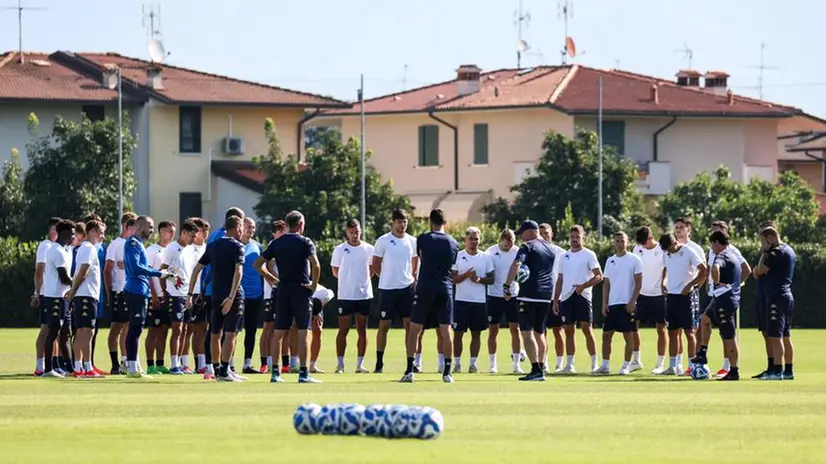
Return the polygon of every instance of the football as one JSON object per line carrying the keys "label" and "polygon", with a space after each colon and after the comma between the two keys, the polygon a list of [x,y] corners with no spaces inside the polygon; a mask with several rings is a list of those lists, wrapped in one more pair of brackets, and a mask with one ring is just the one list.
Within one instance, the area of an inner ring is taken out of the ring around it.
{"label": "football", "polygon": [[702,364],[694,365],[691,371],[691,377],[695,380],[707,380],[710,376],[710,372],[707,366]]}
{"label": "football", "polygon": [[363,415],[365,410],[364,406],[357,404],[344,404],[339,406],[339,423],[338,434],[348,436],[359,435],[361,431],[361,424]]}
{"label": "football", "polygon": [[318,433],[326,435],[337,435],[340,427],[340,420],[342,405],[338,404],[329,404],[322,407],[318,413],[317,428]]}
{"label": "football", "polygon": [[425,439],[429,439],[438,438],[444,429],[444,422],[442,414],[437,409],[426,407],[422,409],[422,413],[419,420],[419,429],[416,438]]}
{"label": "football", "polygon": [[516,281],[521,284],[528,280],[530,276],[530,271],[527,265],[526,264],[522,264],[519,269],[516,277]]}
{"label": "football", "polygon": [[300,434],[314,434],[318,433],[318,429],[316,427],[317,417],[322,408],[319,405],[311,403],[306,403],[297,407],[293,416],[293,424],[296,431]]}
{"label": "football", "polygon": [[379,436],[380,425],[380,421],[384,407],[384,405],[378,404],[373,404],[366,407],[361,417],[360,428],[361,433],[367,436]]}

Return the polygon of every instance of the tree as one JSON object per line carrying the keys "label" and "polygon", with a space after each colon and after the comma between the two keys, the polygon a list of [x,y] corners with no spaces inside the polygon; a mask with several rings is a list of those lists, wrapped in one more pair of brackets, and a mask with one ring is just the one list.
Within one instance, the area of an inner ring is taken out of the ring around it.
{"label": "tree", "polygon": [[2,182],[0,186],[0,236],[4,237],[15,236],[19,235],[24,224],[25,224],[27,204],[23,189],[23,175],[19,157],[19,152],[16,148],[12,148],[11,153],[11,159],[5,162],[3,167]]}
{"label": "tree", "polygon": [[725,166],[720,166],[711,174],[703,171],[690,181],[679,184],[661,201],[659,223],[667,228],[671,221],[681,216],[691,217],[701,238],[714,220],[723,220],[729,223],[733,235],[752,236],[757,230],[760,223],[766,220],[775,220],[788,240],[795,242],[807,242],[815,240],[818,234],[817,226],[819,209],[814,192],[810,185],[793,172],[782,172],[777,184],[755,178],[746,183],[732,180],[730,170]]}
{"label": "tree", "polygon": [[[343,143],[337,131],[324,131],[319,137],[315,137],[312,145],[307,151],[306,164],[299,164],[294,156],[283,156],[273,122],[268,118],[265,122],[265,133],[269,146],[268,153],[255,159],[258,166],[266,174],[265,191],[259,202],[254,208],[259,217],[282,217],[294,209],[302,212],[307,219],[305,234],[315,239],[344,238],[345,222],[351,218],[359,218],[361,201],[360,148],[359,142],[352,138]],[[388,231],[393,209],[402,208],[411,211],[409,200],[394,193],[390,182],[384,182],[372,167],[368,166],[365,173],[366,195],[366,223],[361,226],[372,239]]]}
{"label": "tree", "polygon": [[[84,117],[80,123],[56,117],[50,134],[40,135],[38,118],[32,113],[29,117],[29,132],[31,138],[27,145],[30,167],[25,176],[24,191],[29,203],[26,225],[23,236],[29,240],[41,236],[49,217],[53,216],[80,219],[88,213],[97,213],[110,227],[118,224],[118,124],[110,118],[93,123]],[[131,209],[128,199],[135,193],[136,186],[131,159],[135,146],[135,140],[129,130],[129,119],[127,114],[123,122],[123,181],[124,209]]]}
{"label": "tree", "polygon": [[[521,183],[510,188],[516,195],[512,204],[500,197],[483,209],[489,220],[502,227],[512,225],[527,218],[533,218],[539,221],[555,222],[558,228],[566,213],[566,209],[570,207],[569,215],[579,224],[598,224],[598,202],[599,156],[598,137],[592,132],[578,130],[573,140],[552,131],[546,134],[542,147],[544,152],[536,167],[536,173],[524,178]],[[605,146],[603,152],[603,193],[604,233],[612,233],[615,228],[640,225],[631,220],[646,222],[641,197],[636,187],[637,165],[630,159],[617,155],[611,146]]]}

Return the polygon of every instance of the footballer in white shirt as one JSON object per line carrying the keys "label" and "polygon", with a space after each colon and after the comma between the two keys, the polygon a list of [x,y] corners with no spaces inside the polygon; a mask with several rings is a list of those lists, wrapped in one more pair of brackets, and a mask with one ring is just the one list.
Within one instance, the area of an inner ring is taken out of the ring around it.
{"label": "footballer in white shirt", "polygon": [[[275,339],[273,335],[275,328],[274,312],[277,293],[277,286],[269,285],[271,284],[264,278],[263,287],[264,294],[263,321],[262,333],[259,342],[259,351],[267,355],[266,369],[261,370],[262,373],[272,372],[273,364],[273,358],[275,350]],[[284,337],[281,348],[282,356],[282,373],[289,373],[289,337]],[[286,232],[286,222],[280,219],[273,222],[272,227],[272,240],[276,240]],[[268,271],[277,278],[278,274],[275,264],[275,260],[268,260],[266,264]],[[272,243],[271,241],[266,245],[268,246]]]}
{"label": "footballer in white shirt", "polygon": [[[635,318],[638,329],[641,323],[654,325],[657,333],[657,361],[652,373],[661,374],[665,371],[664,361],[668,342],[666,300],[664,286],[666,274],[665,261],[665,253],[654,238],[650,228],[644,225],[636,231],[635,238],[637,244],[633,250],[633,254],[639,257],[643,264],[642,288],[636,303]],[[633,332],[634,340],[634,347],[630,368],[631,372],[642,369],[643,365],[641,358],[641,338],[639,330]]]}
{"label": "footballer in white shirt", "polygon": [[[63,374],[55,370],[58,366],[53,366],[53,348],[62,326],[66,324],[71,324],[71,316],[69,312],[68,302],[65,297],[72,284],[70,275],[72,260],[72,254],[68,247],[73,239],[75,225],[73,221],[61,220],[56,226],[57,237],[54,245],[47,250],[44,274],[44,285],[43,294],[47,311],[47,324],[49,329],[45,341],[45,353],[43,377],[63,377]],[[60,349],[68,352],[68,347],[61,346]]]}
{"label": "footballer in white shirt", "polygon": [[[195,373],[202,374],[207,378],[214,378],[214,373],[208,372],[213,366],[206,361],[207,346],[209,339],[207,335],[208,327],[206,303],[201,294],[201,286],[200,277],[198,275],[193,293],[193,306],[185,311],[184,339],[184,345],[182,351],[181,362],[183,371],[191,370],[186,363],[186,357],[191,348],[196,357]],[[186,249],[194,256],[191,256],[192,262],[186,260],[191,267],[186,270],[191,277],[195,266],[206,251],[206,240],[210,233],[210,224],[202,218],[188,218],[187,221],[191,220],[196,226],[198,230],[194,237],[191,245]]]}
{"label": "footballer in white shirt", "polygon": [[[168,302],[159,279],[152,277],[150,281],[150,302],[147,314],[148,333],[145,342],[145,347],[147,359],[147,374],[151,375],[158,374],[167,374],[171,372],[164,364],[166,341],[170,324]],[[147,261],[150,267],[160,270],[163,264],[163,259],[166,249],[175,237],[176,225],[170,221],[161,221],[158,225],[158,242],[146,248]]]}
{"label": "footballer in white shirt", "polygon": [[[677,241],[688,247],[702,258],[704,255],[704,251],[700,245],[691,240],[692,227],[692,223],[690,219],[686,217],[679,217],[674,222],[675,234]],[[689,294],[694,327],[695,331],[699,325],[700,309],[700,296],[699,291],[700,287],[698,284]],[[678,342],[678,366],[682,368],[682,362],[684,350],[681,338]],[[689,346],[689,350],[688,359],[692,359],[696,354],[696,343]],[[691,365],[689,362],[688,368],[684,371],[679,375],[690,375]]]}
{"label": "footballer in white shirt", "polygon": [[47,251],[53,246],[57,237],[56,226],[61,220],[61,218],[50,218],[47,238],[39,243],[36,253],[36,262],[34,280],[35,286],[34,291],[31,297],[30,306],[39,310],[40,314],[40,329],[36,341],[36,364],[34,376],[38,376],[42,375],[45,367],[45,361],[44,357],[45,349],[44,343],[48,332],[48,313],[43,296],[43,282]]}
{"label": "footballer in white shirt", "polygon": [[376,350],[377,357],[374,373],[383,373],[384,359],[388,331],[394,318],[398,316],[402,319],[406,340],[409,329],[415,294],[415,284],[419,259],[417,252],[416,239],[407,233],[408,219],[405,211],[398,209],[392,212],[391,232],[381,236],[375,243],[372,261],[372,271],[379,276],[379,299],[380,321],[377,333]]}
{"label": "footballer in white shirt", "polygon": [[[563,369],[563,363],[565,352],[565,339],[562,328],[563,324],[560,316],[551,312],[548,316],[546,325],[553,333],[555,344],[555,352],[557,360],[554,372],[559,374]],[[539,233],[541,238],[550,244],[551,249],[554,251],[556,257],[552,274],[552,278],[556,281],[565,250],[553,243],[553,229],[551,225],[547,223],[543,223],[539,225]],[[544,367],[546,375],[551,372],[550,371],[547,352]]]}
{"label": "footballer in white shirt", "polygon": [[338,279],[338,332],[336,340],[337,367],[335,373],[340,374],[344,372],[345,366],[344,361],[348,335],[354,314],[358,338],[357,343],[357,360],[356,373],[366,373],[370,372],[364,367],[364,359],[367,348],[367,324],[373,297],[371,264],[374,251],[373,246],[361,240],[361,226],[358,220],[350,219],[346,226],[346,232],[347,240],[336,247],[333,252],[331,260],[332,275]]}
{"label": "footballer in white shirt", "polygon": [[[108,344],[112,366],[110,374],[126,374],[126,332],[128,327],[129,315],[123,293],[125,282],[124,253],[125,239],[135,234],[135,226],[137,215],[131,212],[125,212],[121,218],[121,235],[112,241],[107,248],[103,275],[104,285],[108,296],[107,303],[111,311],[111,324],[108,339]],[[118,361],[118,349],[120,349],[120,361]]]}
{"label": "footballer in white shirt", "polygon": [[562,317],[563,326],[566,338],[567,362],[561,373],[566,374],[575,374],[574,357],[576,352],[575,333],[575,324],[578,324],[586,340],[586,346],[591,358],[591,372],[594,373],[598,367],[595,338],[593,328],[592,287],[602,281],[602,272],[595,253],[591,250],[583,246],[585,235],[584,228],[579,225],[575,225],[570,228],[569,242],[571,247],[562,257],[558,272],[553,304],[553,313]]}
{"label": "footballer in white shirt", "polygon": [[620,375],[629,375],[634,345],[633,333],[638,330],[634,317],[636,302],[641,290],[643,274],[643,264],[641,259],[634,254],[627,252],[628,238],[626,232],[620,231],[614,234],[615,254],[607,260],[604,269],[602,300],[602,314],[604,318],[602,348],[603,364],[595,373],[606,375],[610,373],[610,358],[612,350],[612,339],[615,331],[622,333],[625,341],[624,362],[619,372]]}
{"label": "footballer in white shirt", "polygon": [[73,278],[72,286],[66,294],[66,299],[72,301],[76,331],[74,343],[74,376],[85,378],[99,378],[104,376],[94,369],[92,362],[92,335],[96,321],[98,302],[101,291],[101,263],[99,259],[97,245],[101,243],[106,230],[104,224],[96,219],[87,222],[85,226],[86,240],[80,245],[75,258],[75,274]]}
{"label": "footballer in white shirt", "polygon": [[485,251],[494,266],[494,284],[488,286],[488,347],[491,365],[490,372],[494,373],[498,372],[497,359],[498,344],[497,339],[503,315],[507,322],[511,337],[511,357],[514,374],[525,374],[520,365],[521,357],[521,342],[519,330],[519,304],[516,298],[505,299],[503,286],[509,271],[519,251],[515,244],[515,233],[510,229],[504,229],[500,235],[499,243],[490,247]]}
{"label": "footballer in white shirt", "polygon": [[[461,358],[463,351],[463,336],[469,329],[471,333],[469,373],[478,373],[477,361],[481,346],[481,332],[487,328],[486,286],[495,283],[495,274],[492,260],[489,255],[483,253],[478,249],[481,238],[481,231],[475,227],[469,227],[465,234],[465,249],[458,253],[452,271],[452,280],[456,287],[455,293],[454,316],[453,328],[454,332],[453,348],[454,354],[454,373],[461,373]],[[491,371],[495,372],[495,362],[492,358]]]}
{"label": "footballer in white shirt", "polygon": [[660,237],[660,247],[666,252],[666,280],[670,359],[669,368],[664,371],[665,375],[683,375],[679,349],[682,333],[685,332],[689,353],[696,352],[695,321],[691,292],[704,281],[707,267],[702,256],[698,254],[690,247],[679,242],[673,234],[665,234]]}
{"label": "footballer in white shirt", "polygon": [[181,357],[188,354],[184,350],[184,335],[186,291],[189,287],[190,275],[197,263],[196,256],[191,247],[199,228],[194,222],[187,220],[182,224],[178,240],[167,245],[162,253],[160,270],[167,270],[178,276],[174,282],[167,279],[161,281],[162,292],[166,297],[166,303],[164,309],[167,314],[165,319],[170,323],[172,331],[169,343],[170,355],[170,366],[169,373],[173,375],[181,375],[186,374],[181,364]]}

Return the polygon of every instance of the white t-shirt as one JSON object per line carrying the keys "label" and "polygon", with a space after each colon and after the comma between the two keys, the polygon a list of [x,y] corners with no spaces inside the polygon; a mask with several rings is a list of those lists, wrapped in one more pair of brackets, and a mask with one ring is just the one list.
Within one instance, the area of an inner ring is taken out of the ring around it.
{"label": "white t-shirt", "polygon": [[696,278],[698,271],[696,267],[704,263],[702,257],[687,245],[683,245],[676,253],[667,252],[665,261],[667,272],[667,290],[668,294],[681,294],[686,285]]}
{"label": "white t-shirt", "polygon": [[[736,256],[740,265],[745,262],[745,260],[738,248],[731,244],[726,247]],[[708,252],[708,259],[707,264],[709,269],[712,267],[717,255],[714,253],[713,249],[710,248]],[[710,294],[713,289],[713,285],[710,278],[708,280],[708,290]]]}
{"label": "white t-shirt", "polygon": [[44,239],[46,240],[41,241],[37,248],[36,255],[36,264],[45,263],[46,261],[46,256],[47,252],[55,243],[48,239]]}
{"label": "white t-shirt", "polygon": [[175,297],[185,297],[189,287],[190,276],[196,264],[195,258],[195,254],[190,246],[183,246],[176,241],[169,244],[159,256],[161,256],[161,265],[166,265],[170,271],[178,275],[182,282],[180,289],[175,288],[175,280],[168,280],[166,284],[166,289],[170,296]]}
{"label": "white t-shirt", "polygon": [[375,247],[363,241],[359,246],[352,246],[345,242],[339,245],[334,249],[331,260],[331,267],[338,267],[338,288],[339,300],[350,301],[364,300],[373,298],[370,267]]}
{"label": "white t-shirt", "polygon": [[627,304],[633,296],[635,285],[635,276],[643,274],[643,264],[641,259],[633,253],[626,252],[623,256],[612,255],[606,262],[604,269],[604,278],[610,281],[610,288],[608,302],[609,306]]}
{"label": "white t-shirt", "polygon": [[[195,266],[199,262],[205,251],[207,245],[197,245],[193,243],[188,249],[191,249],[192,254],[194,255],[193,262],[195,263],[190,270],[190,276]],[[193,294],[197,295],[201,295],[201,276],[204,272],[201,272],[198,277],[193,293]]]}
{"label": "white t-shirt", "polygon": [[559,271],[565,250],[562,248],[552,243],[549,244],[555,255],[555,259],[553,268],[552,273],[552,278],[555,286],[559,272]]}
{"label": "white t-shirt", "polygon": [[[160,246],[157,242],[146,249],[147,261],[150,266],[155,269],[160,269],[163,260],[163,256],[165,248]],[[151,284],[155,289],[155,293],[158,297],[162,297],[162,289],[160,283],[159,278],[153,277],[150,278]]]}
{"label": "white t-shirt", "polygon": [[[452,270],[456,271],[458,274],[462,274],[473,268],[479,278],[484,278],[489,272],[496,272],[490,256],[480,251],[473,255],[469,254],[466,250],[458,251],[457,257]],[[468,278],[457,284],[456,287],[455,300],[459,301],[475,303],[486,303],[486,289],[484,284],[474,282]],[[500,292],[502,287],[500,283]]]}
{"label": "white t-shirt", "polygon": [[329,303],[329,301],[333,299],[335,295],[333,291],[325,287],[320,284],[318,284],[315,292],[313,293],[312,298],[318,300],[322,302],[322,307]]}
{"label": "white t-shirt", "polygon": [[642,287],[640,295],[651,297],[662,296],[662,277],[665,266],[666,252],[665,253],[658,244],[650,250],[645,247],[640,245],[636,245],[633,250],[633,254],[639,257],[643,264],[643,272]]}
{"label": "white t-shirt", "polygon": [[488,286],[487,290],[488,296],[500,297],[504,297],[503,286],[506,280],[509,271],[519,250],[518,246],[512,246],[509,251],[503,251],[498,244],[490,247],[485,251],[494,269],[494,284]]}
{"label": "white t-shirt", "polygon": [[123,291],[125,284],[125,270],[119,267],[123,265],[125,241],[123,237],[118,237],[111,242],[106,251],[106,261],[114,261],[114,266],[112,271],[111,280],[112,291],[119,293]]}
{"label": "white t-shirt", "polygon": [[388,232],[377,240],[374,248],[373,255],[382,258],[379,281],[379,289],[384,290],[402,289],[408,287],[414,283],[412,260],[417,254],[417,246],[416,239],[409,234],[405,234],[403,238],[399,238]]}
{"label": "white t-shirt", "polygon": [[82,265],[86,264],[90,265],[88,271],[84,279],[79,286],[75,295],[94,298],[96,300],[100,298],[101,280],[101,267],[98,255],[98,251],[97,247],[88,241],[84,241],[79,247],[75,257],[76,263],[74,272],[78,273]]}
{"label": "white t-shirt", "polygon": [[[580,285],[588,281],[594,277],[593,269],[598,269],[600,266],[596,254],[590,249],[583,247],[579,251],[575,252],[568,250],[560,257],[556,258],[562,260],[557,273],[562,274],[562,289],[559,301],[564,301],[574,294],[576,286]],[[592,298],[592,286],[582,292],[581,295],[590,301]]]}
{"label": "white t-shirt", "polygon": [[72,255],[71,251],[64,247],[55,245],[47,251],[44,275],[44,288],[43,295],[50,298],[63,298],[72,285],[64,285],[59,278],[57,269],[61,267],[65,268],[67,275],[71,275]]}
{"label": "white t-shirt", "polygon": [[687,246],[692,250],[699,256],[701,257],[704,255],[704,251],[700,245],[695,242],[689,240],[683,245]]}

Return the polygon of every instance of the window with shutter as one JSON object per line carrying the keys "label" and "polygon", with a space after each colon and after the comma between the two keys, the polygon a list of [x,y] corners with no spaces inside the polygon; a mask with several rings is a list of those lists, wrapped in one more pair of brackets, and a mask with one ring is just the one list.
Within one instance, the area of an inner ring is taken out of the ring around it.
{"label": "window with shutter", "polygon": [[473,165],[487,165],[489,160],[488,147],[488,124],[474,124],[474,154]]}

